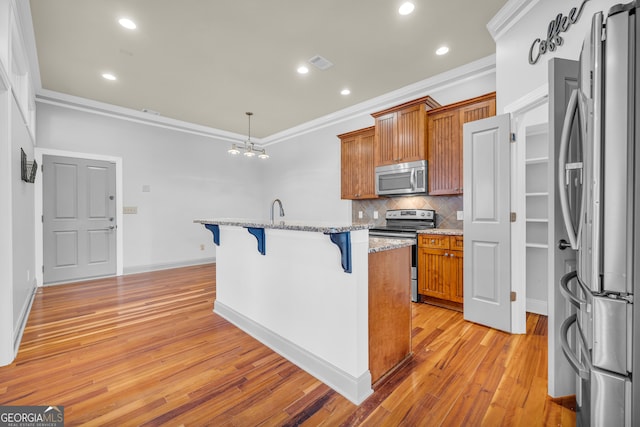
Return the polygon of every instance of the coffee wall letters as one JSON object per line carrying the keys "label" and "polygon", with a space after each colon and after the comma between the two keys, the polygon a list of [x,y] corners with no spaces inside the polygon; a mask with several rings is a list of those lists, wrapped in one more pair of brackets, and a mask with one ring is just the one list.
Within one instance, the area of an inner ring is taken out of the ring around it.
{"label": "coffee wall letters", "polygon": [[566,16],[561,13],[558,14],[554,20],[550,21],[547,32],[547,36],[546,39],[536,38],[529,49],[529,63],[533,65],[537,63],[541,56],[550,51],[555,51],[557,47],[562,45],[564,41],[562,36],[559,34],[566,32],[571,26],[579,20],[585,5],[589,0],[583,0],[583,1],[579,8],[573,7]]}

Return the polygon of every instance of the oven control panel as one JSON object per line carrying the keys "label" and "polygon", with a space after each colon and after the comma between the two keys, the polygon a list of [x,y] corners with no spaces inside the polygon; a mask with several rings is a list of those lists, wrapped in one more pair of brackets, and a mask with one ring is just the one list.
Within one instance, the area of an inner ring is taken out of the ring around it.
{"label": "oven control panel", "polygon": [[397,210],[388,210],[386,213],[386,219],[412,219],[431,220],[435,219],[435,211],[427,209],[399,209]]}

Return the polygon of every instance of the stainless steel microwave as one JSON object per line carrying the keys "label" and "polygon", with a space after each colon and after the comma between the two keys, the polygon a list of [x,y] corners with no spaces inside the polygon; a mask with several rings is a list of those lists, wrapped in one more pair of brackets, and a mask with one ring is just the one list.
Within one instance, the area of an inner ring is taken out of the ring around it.
{"label": "stainless steel microwave", "polygon": [[375,183],[377,195],[414,195],[427,193],[427,162],[425,160],[412,162],[395,164],[376,167],[375,172],[376,179]]}

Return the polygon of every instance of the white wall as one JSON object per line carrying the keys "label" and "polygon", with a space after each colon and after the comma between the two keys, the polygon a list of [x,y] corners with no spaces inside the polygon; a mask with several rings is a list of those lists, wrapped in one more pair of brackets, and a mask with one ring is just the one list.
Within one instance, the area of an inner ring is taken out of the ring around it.
{"label": "white wall", "polygon": [[[200,225],[193,224],[193,219],[217,217],[247,217],[260,210],[263,167],[259,160],[231,157],[226,152],[230,144],[205,137],[53,105],[38,103],[37,147],[80,153],[95,154],[122,158],[123,170],[123,205],[138,207],[138,215],[124,215],[124,223],[118,226],[124,228],[124,272],[127,273],[207,261],[216,255],[210,232]],[[145,185],[150,186],[150,192],[142,192]],[[200,250],[200,244],[205,244],[205,251]]]}
{"label": "white wall", "polygon": [[0,200],[9,201],[9,203],[0,203],[0,366],[9,363],[13,358],[14,354],[13,337],[14,333],[13,322],[13,255],[12,200],[12,147],[10,143],[10,128],[9,123],[10,117],[9,112],[11,95],[3,81],[0,75]]}
{"label": "white wall", "polygon": [[[34,158],[32,141],[14,98],[12,96],[10,105],[11,135],[11,162],[12,206],[13,280],[13,316],[14,334],[18,335],[21,324],[27,313],[35,287],[35,235],[34,226],[35,222],[34,203],[34,184],[21,181],[21,149],[23,149],[30,161]],[[41,179],[41,175],[37,174],[36,179]]]}
{"label": "white wall", "polygon": [[499,34],[496,43],[497,108],[500,113],[504,107],[528,94],[548,82],[548,60],[555,57],[577,60],[584,38],[590,27],[593,14],[599,11],[607,11],[613,5],[625,1],[607,0],[590,0],[586,3],[579,20],[561,35],[564,41],[554,52],[548,52],[540,57],[539,61],[534,65],[529,64],[529,49],[536,38],[546,39],[549,24],[560,12],[566,17],[574,6],[579,8],[582,1],[576,0],[538,0],[518,21],[507,30]]}
{"label": "white wall", "polygon": [[[17,19],[16,8],[25,5],[12,0],[0,0],[0,201],[0,286],[0,366],[7,364],[13,360],[26,318],[35,287],[34,186],[21,180],[21,148],[23,148],[29,159],[33,159],[32,127],[27,127],[26,123],[32,126],[32,89],[29,70],[25,63],[25,55],[20,24]],[[22,115],[25,111],[27,119]]]}

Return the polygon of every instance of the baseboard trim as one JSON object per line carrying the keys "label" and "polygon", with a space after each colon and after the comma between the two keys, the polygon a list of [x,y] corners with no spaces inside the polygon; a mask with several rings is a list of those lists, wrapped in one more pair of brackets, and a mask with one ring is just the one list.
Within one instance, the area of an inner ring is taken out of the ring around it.
{"label": "baseboard trim", "polygon": [[14,329],[14,360],[16,356],[17,356],[24,331],[35,297],[38,287],[34,286],[31,293],[30,297],[28,301],[24,306],[20,316],[20,321],[19,321],[16,329]]}
{"label": "baseboard trim", "polygon": [[141,273],[162,270],[184,267],[192,266],[215,263],[216,259],[215,257],[209,257],[196,260],[191,260],[179,262],[163,263],[139,266],[127,267],[124,268],[123,273],[124,275]]}
{"label": "baseboard trim", "polygon": [[274,351],[326,384],[356,405],[360,404],[374,392],[371,386],[371,376],[369,371],[357,378],[350,375],[324,360],[319,358],[306,350],[234,310],[217,300],[214,303],[214,312],[227,320]]}
{"label": "baseboard trim", "polygon": [[526,311],[533,313],[548,316],[548,305],[546,301],[528,298],[526,300]]}

